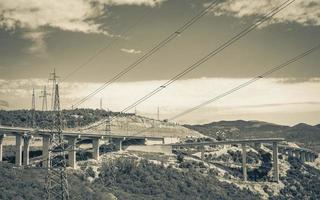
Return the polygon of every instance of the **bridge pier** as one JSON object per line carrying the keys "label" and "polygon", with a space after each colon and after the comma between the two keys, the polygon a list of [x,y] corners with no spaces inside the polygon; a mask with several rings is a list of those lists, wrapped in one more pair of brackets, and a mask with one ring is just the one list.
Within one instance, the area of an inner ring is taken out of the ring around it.
{"label": "bridge pier", "polygon": [[47,168],[51,167],[50,164],[50,157],[49,153],[50,141],[50,136],[48,135],[43,135],[42,138],[42,157],[43,161],[42,162],[42,166],[43,168]]}
{"label": "bridge pier", "polygon": [[32,136],[30,135],[24,135],[23,138],[23,164],[25,166],[29,165],[29,154],[30,146],[30,142],[32,138]]}
{"label": "bridge pier", "polygon": [[303,151],[301,151],[300,154],[301,161],[304,162],[306,161],[306,153]]}
{"label": "bridge pier", "polygon": [[311,162],[314,162],[317,157],[316,155],[312,153],[310,157],[311,157]]}
{"label": "bridge pier", "polygon": [[242,148],[242,164],[243,176],[243,180],[246,181],[247,181],[247,168],[246,161],[247,163],[246,152],[246,144],[244,143],[241,144]]}
{"label": "bridge pier", "polygon": [[288,157],[293,157],[293,151],[290,149],[286,150],[288,151]]}
{"label": "bridge pier", "polygon": [[300,151],[296,150],[293,150],[294,154],[294,157],[298,158],[299,160],[300,158]]}
{"label": "bridge pier", "polygon": [[22,135],[16,134],[16,145],[15,160],[15,165],[19,167],[22,166],[22,147],[23,139]]}
{"label": "bridge pier", "polygon": [[100,139],[98,138],[94,138],[92,139],[93,155],[93,159],[98,160],[99,160],[99,153]]}
{"label": "bridge pier", "polygon": [[68,166],[73,168],[74,170],[76,167],[76,143],[77,137],[69,137],[67,138],[68,142]]}
{"label": "bridge pier", "polygon": [[204,145],[203,145],[199,148],[201,148],[201,160],[204,161]]}
{"label": "bridge pier", "polygon": [[116,139],[112,139],[112,140],[116,147],[116,150],[121,151],[122,151],[122,143],[125,139],[126,138],[122,139],[114,138]]}
{"label": "bridge pier", "polygon": [[306,162],[310,162],[311,160],[311,154],[310,156],[311,153],[310,152],[306,152],[305,159],[306,157]]}
{"label": "bridge pier", "polygon": [[277,182],[279,182],[279,171],[278,156],[278,144],[277,142],[273,142],[273,162],[274,176],[274,180]]}
{"label": "bridge pier", "polygon": [[5,136],[6,135],[0,135],[0,163],[3,159],[3,140]]}

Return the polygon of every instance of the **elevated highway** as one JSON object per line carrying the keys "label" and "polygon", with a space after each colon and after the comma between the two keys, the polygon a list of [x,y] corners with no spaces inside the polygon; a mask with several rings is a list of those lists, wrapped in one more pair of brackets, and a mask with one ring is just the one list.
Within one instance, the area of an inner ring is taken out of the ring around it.
{"label": "elevated highway", "polygon": [[[93,148],[93,158],[99,160],[99,150],[100,144],[102,139],[111,142],[115,145],[118,150],[122,150],[122,142],[128,140],[141,140],[147,143],[154,143],[163,144],[167,141],[169,141],[168,138],[162,136],[146,135],[120,134],[114,134],[101,131],[79,131],[63,130],[62,134],[67,141],[68,145],[68,165],[73,168],[77,167],[76,166],[76,143],[78,139],[91,139]],[[52,135],[58,132],[47,129],[39,129],[20,127],[14,127],[0,126],[0,162],[3,158],[3,141],[6,136],[13,136],[16,138],[15,147],[15,162],[16,166],[28,166],[30,161],[29,156],[29,152],[31,140],[35,137],[42,137],[42,157],[43,161],[42,164],[44,167],[48,167],[50,159],[49,156],[50,139]]]}

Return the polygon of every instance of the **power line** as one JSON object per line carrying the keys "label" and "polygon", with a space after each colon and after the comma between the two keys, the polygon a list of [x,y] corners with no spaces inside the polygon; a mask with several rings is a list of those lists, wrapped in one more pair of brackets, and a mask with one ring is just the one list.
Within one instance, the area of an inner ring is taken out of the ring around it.
{"label": "power line", "polygon": [[[168,121],[171,121],[181,117],[202,107],[209,104],[219,100],[235,92],[252,84],[257,81],[278,71],[297,61],[314,52],[320,49],[320,44],[319,44],[302,53],[283,63],[277,66],[272,68],[265,72],[260,74],[253,78],[219,95],[207,101],[187,110],[178,114],[173,117],[169,118]],[[133,135],[131,136],[138,135],[149,130],[153,129],[153,127],[149,127],[144,129]]]}
{"label": "power line", "polygon": [[160,42],[141,57],[133,63],[124,69],[102,85],[91,93],[76,103],[72,105],[73,108],[78,106],[92,97],[107,87],[112,83],[114,82],[138,66],[138,65],[151,56],[178,36],[180,35],[192,25],[196,22],[206,14],[216,5],[219,0],[214,0],[209,6],[204,9],[198,14],[192,18],[188,21],[182,26],[166,38]]}
{"label": "power line", "polygon": [[[159,87],[147,94],[132,104],[125,108],[121,111],[118,113],[123,113],[127,112],[133,108],[147,100],[173,83],[179,79],[192,71],[207,61],[211,58],[219,53],[232,44],[246,35],[260,25],[268,20],[276,14],[294,2],[296,0],[288,0],[283,3],[266,14],[260,19],[255,22],[251,25],[240,32],[211,52],[197,61],[195,63],[188,67],[186,69],[179,73]],[[103,122],[97,124],[92,127],[95,127],[105,122],[101,121]]]}
{"label": "power line", "polygon": [[134,103],[123,110],[122,111],[122,112],[126,112],[130,110],[134,107],[149,99],[151,97],[164,89],[176,81],[192,71],[207,61],[211,58],[216,55],[235,42],[253,30],[261,24],[266,21],[286,7],[288,6],[296,0],[287,0],[287,1],[276,8],[259,20],[247,28],[245,29],[235,36],[202,58],[183,71],[179,73],[159,87],[149,93]]}
{"label": "power line", "polygon": [[[63,78],[62,81],[64,81],[80,70],[84,67],[90,63],[97,57],[106,50],[113,46],[118,40],[121,37],[117,36],[114,36],[114,39],[108,42],[103,48],[99,49],[96,53],[91,56],[84,62],[78,66],[72,71]],[[126,35],[135,27],[139,24],[146,18],[151,14],[151,11],[147,11],[140,17],[139,17],[137,21],[133,24],[127,28],[123,30],[120,34],[120,35]]]}
{"label": "power line", "polygon": [[318,44],[318,45],[308,50],[281,64],[249,80],[231,89],[201,104],[185,111],[179,114],[178,114],[168,120],[173,120],[178,118],[191,112],[211,103],[216,101],[233,93],[241,89],[250,85],[255,82],[280,70],[297,61],[312,53],[320,48],[320,44]]}

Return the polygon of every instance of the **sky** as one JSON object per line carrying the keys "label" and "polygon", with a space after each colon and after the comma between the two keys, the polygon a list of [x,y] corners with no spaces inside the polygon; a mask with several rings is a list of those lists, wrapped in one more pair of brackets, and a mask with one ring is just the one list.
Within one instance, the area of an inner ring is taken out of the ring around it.
{"label": "sky", "polygon": [[[0,0],[0,109],[29,109],[31,105],[32,88],[35,88],[37,109],[41,110],[42,101],[39,97],[44,86],[50,91],[49,73],[55,69],[60,79],[61,107],[67,109],[141,57],[157,44],[174,32],[191,18],[207,7],[213,1],[203,0],[69,0],[63,1],[41,0]],[[155,118],[159,106],[161,120],[170,118],[192,107],[202,103],[288,60],[320,43],[320,2],[316,0],[297,0],[268,21],[165,89],[145,102],[136,107],[138,114]],[[119,111],[133,103],[146,94],[159,86],[249,26],[268,12],[285,1],[282,0],[220,0],[214,8],[184,32],[138,66],[92,98],[78,107],[98,108],[101,97],[104,108]],[[312,124],[319,124],[320,102],[320,49],[270,76],[198,110],[175,120],[180,123],[199,124],[213,121],[242,119],[247,120],[261,120],[281,124],[292,125],[302,122]],[[48,108],[52,102],[48,97]]]}

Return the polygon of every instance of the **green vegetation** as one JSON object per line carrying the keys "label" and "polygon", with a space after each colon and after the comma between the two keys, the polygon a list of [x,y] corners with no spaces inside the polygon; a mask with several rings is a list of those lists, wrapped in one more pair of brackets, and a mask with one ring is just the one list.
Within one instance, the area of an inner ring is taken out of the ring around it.
{"label": "green vegetation", "polygon": [[[12,164],[4,163],[0,163],[0,199],[3,200],[43,200],[45,196],[45,191],[44,186],[46,171],[41,169],[22,169],[14,168]],[[108,200],[113,199],[111,194],[105,191],[101,191],[91,187],[90,183],[83,181],[79,175],[75,174],[69,174],[68,177],[69,184],[71,189],[70,193],[71,200],[77,200],[81,199],[92,200]]]}
{"label": "green vegetation", "polygon": [[[76,109],[74,110],[63,110],[62,113],[63,119],[63,123],[66,127],[71,128],[81,126],[85,126],[100,120],[108,116],[120,115],[118,113],[104,110],[96,109]],[[31,127],[32,117],[30,110],[16,110],[10,111],[0,110],[0,121],[1,125],[10,126],[27,127]],[[51,128],[53,121],[52,112],[48,111],[35,111],[35,116],[36,126],[40,128]],[[134,115],[132,114],[120,114],[121,116],[126,115]]]}
{"label": "green vegetation", "polygon": [[259,197],[247,190],[241,190],[234,185],[218,181],[214,174],[209,174],[206,176],[194,170],[180,170],[169,167],[167,168],[162,165],[153,164],[145,160],[139,161],[132,159],[118,159],[104,164],[101,170],[101,174],[99,179],[94,182],[94,187],[105,187],[120,199],[184,199],[233,199],[256,199]]}
{"label": "green vegetation", "polygon": [[[119,200],[140,199],[235,199],[256,199],[259,197],[247,190],[241,190],[233,185],[221,182],[217,180],[214,174],[210,174],[206,176],[193,170],[181,171],[170,167],[166,168],[162,165],[157,165],[147,162],[146,160],[138,161],[134,159],[122,158],[117,160],[108,162],[102,166],[100,175],[95,181],[91,183],[86,180],[86,177],[96,177],[96,172],[90,167],[86,169],[84,173],[72,173],[68,175],[69,182],[71,190],[71,199],[94,199],[105,200],[112,199],[115,195]],[[10,164],[2,163],[0,166],[0,199],[6,200],[13,199],[28,199],[39,200],[44,198],[45,192],[44,187],[45,171],[40,169],[16,169]]]}
{"label": "green vegetation", "polygon": [[281,200],[288,199],[309,199],[313,200],[320,199],[320,171],[303,163],[299,160],[295,158],[289,158],[289,162],[291,166],[287,173],[287,176],[281,177],[281,181],[285,184],[285,188],[280,191],[280,195],[271,199],[277,199]]}

